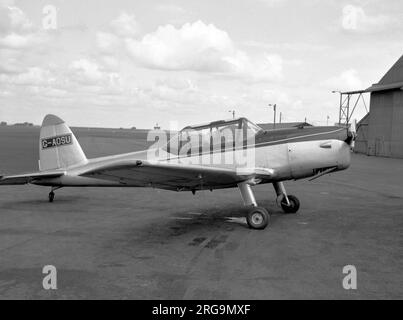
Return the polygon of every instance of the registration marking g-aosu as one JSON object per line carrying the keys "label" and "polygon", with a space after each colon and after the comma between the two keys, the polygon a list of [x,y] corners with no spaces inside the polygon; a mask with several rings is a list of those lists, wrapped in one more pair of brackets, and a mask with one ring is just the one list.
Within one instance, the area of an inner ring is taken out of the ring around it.
{"label": "registration marking g-aosu", "polygon": [[72,135],[70,134],[66,134],[68,135],[65,135],[53,137],[42,139],[41,144],[42,142],[42,149],[45,149],[57,147],[68,145],[71,145],[73,141],[72,139]]}

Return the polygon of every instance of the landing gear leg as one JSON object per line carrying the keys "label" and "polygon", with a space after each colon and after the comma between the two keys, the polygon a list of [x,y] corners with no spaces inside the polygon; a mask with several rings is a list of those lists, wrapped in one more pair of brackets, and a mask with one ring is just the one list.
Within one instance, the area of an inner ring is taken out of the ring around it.
{"label": "landing gear leg", "polygon": [[52,190],[49,194],[49,201],[51,204],[54,200],[55,194]]}
{"label": "landing gear leg", "polygon": [[250,182],[245,182],[238,185],[239,189],[244,202],[245,206],[250,207],[250,209],[246,217],[247,218],[247,222],[250,228],[258,230],[262,230],[266,228],[269,222],[270,218],[268,211],[264,208],[258,207],[252,190]]}
{"label": "landing gear leg", "polygon": [[273,185],[277,195],[277,197],[284,212],[288,214],[293,214],[297,213],[300,207],[300,203],[297,197],[296,197],[292,195],[287,195],[283,182],[275,182],[277,183],[273,183]]}
{"label": "landing gear leg", "polygon": [[61,188],[62,187],[52,187],[48,197],[49,198],[49,202],[52,203],[54,201],[55,195],[54,191],[55,191]]}

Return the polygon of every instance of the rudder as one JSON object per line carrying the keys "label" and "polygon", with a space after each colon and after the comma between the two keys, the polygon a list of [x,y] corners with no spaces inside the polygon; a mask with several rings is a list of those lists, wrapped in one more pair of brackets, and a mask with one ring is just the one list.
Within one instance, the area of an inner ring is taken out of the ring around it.
{"label": "rudder", "polygon": [[63,120],[54,115],[47,115],[43,121],[40,133],[39,152],[39,170],[42,171],[58,169],[65,169],[73,166],[87,163],[87,159],[82,149],[73,133]]}

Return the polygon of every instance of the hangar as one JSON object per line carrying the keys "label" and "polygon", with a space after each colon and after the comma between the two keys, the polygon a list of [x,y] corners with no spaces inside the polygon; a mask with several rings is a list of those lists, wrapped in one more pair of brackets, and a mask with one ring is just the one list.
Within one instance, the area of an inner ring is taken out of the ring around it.
{"label": "hangar", "polygon": [[269,130],[282,129],[287,129],[305,127],[311,127],[312,125],[306,122],[293,122],[287,123],[281,122],[283,123],[276,123],[275,125],[272,123],[266,123],[258,124],[258,126],[262,128],[264,130],[271,131]]}
{"label": "hangar", "polygon": [[[355,152],[362,153],[372,156],[377,156],[399,158],[403,158],[403,55],[392,67],[377,84],[372,85],[370,88],[361,91],[341,93],[340,106],[340,123],[343,124],[343,114],[348,125],[357,103],[349,114],[349,104],[353,95],[359,95],[359,97],[364,93],[370,93],[371,97],[370,101],[370,112],[357,124],[357,138]],[[347,103],[343,102],[347,99]],[[345,100],[342,99],[345,95]]]}

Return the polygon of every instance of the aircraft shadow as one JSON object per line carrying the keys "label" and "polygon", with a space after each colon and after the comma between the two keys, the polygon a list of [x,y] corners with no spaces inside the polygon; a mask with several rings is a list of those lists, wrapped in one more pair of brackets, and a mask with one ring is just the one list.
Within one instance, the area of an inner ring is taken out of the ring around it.
{"label": "aircraft shadow", "polygon": [[[208,206],[200,208],[196,211],[188,210],[182,210],[176,213],[172,213],[165,218],[154,219],[145,225],[141,226],[135,225],[128,226],[124,232],[125,236],[119,240],[124,242],[123,247],[135,247],[140,243],[153,245],[154,244],[163,244],[184,238],[186,242],[190,235],[193,239],[187,243],[191,246],[199,241],[203,242],[205,238],[211,238],[212,235],[218,235],[227,234],[235,231],[256,232],[248,228],[245,216],[248,210],[247,208],[237,205],[233,205],[220,208]],[[272,224],[282,215],[281,210],[272,202],[260,201],[261,205],[269,210],[272,214]]]}
{"label": "aircraft shadow", "polygon": [[73,203],[77,202],[81,199],[85,199],[83,197],[77,196],[67,196],[59,197],[54,203],[50,204],[48,200],[45,195],[45,197],[36,199],[23,200],[3,201],[0,204],[0,208],[7,209],[23,209],[27,207],[31,209],[36,208],[34,207],[39,207],[44,210],[44,205],[56,206],[60,204]]}

